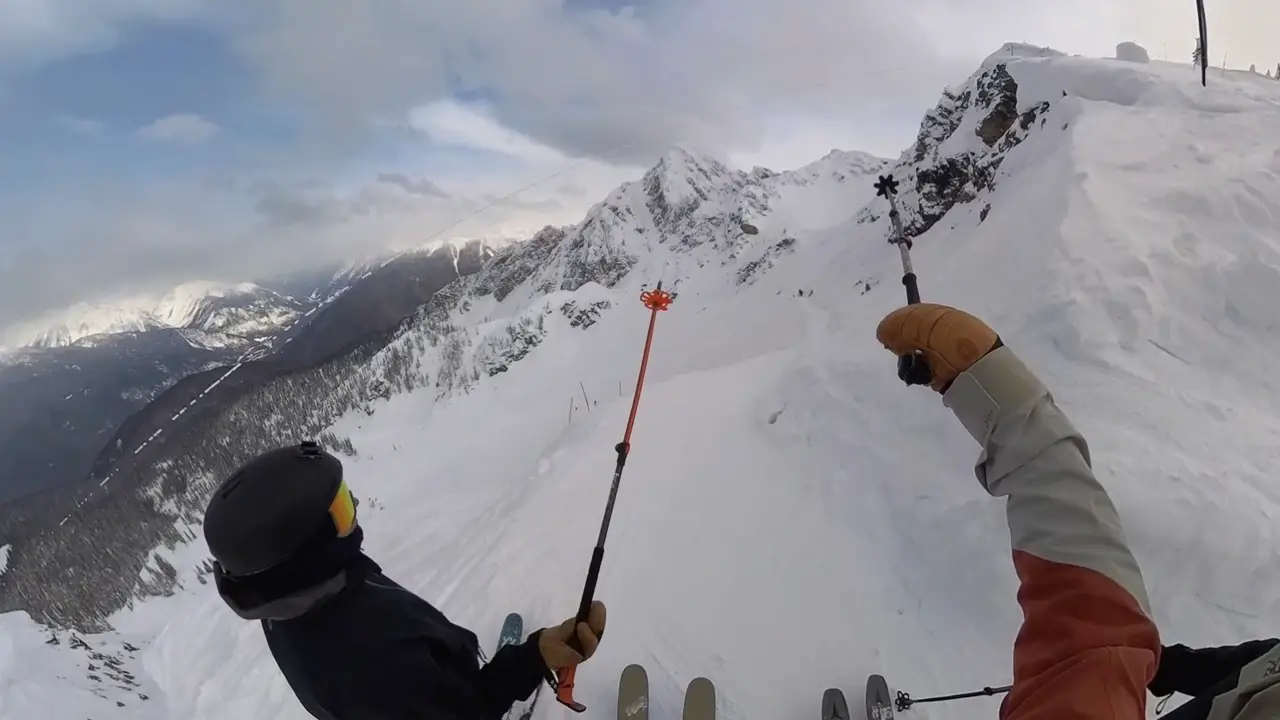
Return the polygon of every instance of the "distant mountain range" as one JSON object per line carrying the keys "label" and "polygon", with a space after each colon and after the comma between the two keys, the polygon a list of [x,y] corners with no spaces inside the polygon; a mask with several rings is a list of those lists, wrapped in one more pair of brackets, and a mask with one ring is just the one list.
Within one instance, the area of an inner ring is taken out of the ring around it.
{"label": "distant mountain range", "polygon": [[[58,319],[47,319],[21,325],[5,332],[6,346],[37,349],[93,344],[111,336],[165,329],[189,330],[193,341],[226,344],[255,340],[269,335],[315,304],[306,300],[298,300],[252,283],[230,285],[206,282],[195,282],[182,285],[160,296],[132,299],[108,305],[80,304],[60,313]],[[199,333],[208,334],[208,338],[200,338]]]}
{"label": "distant mountain range", "polygon": [[[19,504],[49,505],[41,493],[88,480],[99,454],[110,451],[123,422],[185,379],[237,364],[273,356],[297,368],[397,323],[440,287],[458,276],[460,256],[463,268],[478,267],[490,251],[477,242],[462,248],[448,246],[426,251],[412,251],[366,263],[278,279],[239,284],[189,283],[157,296],[140,298],[108,306],[79,305],[47,321],[9,330],[5,338],[22,338],[23,346],[6,349],[0,363],[0,503],[35,494]],[[5,523],[0,519],[0,545]]]}

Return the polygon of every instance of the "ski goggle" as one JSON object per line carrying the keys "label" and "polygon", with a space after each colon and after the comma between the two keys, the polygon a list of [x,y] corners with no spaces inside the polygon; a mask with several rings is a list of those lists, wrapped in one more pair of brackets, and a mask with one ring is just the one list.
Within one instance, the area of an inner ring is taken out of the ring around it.
{"label": "ski goggle", "polygon": [[334,523],[338,537],[346,537],[352,533],[357,525],[356,516],[356,508],[358,504],[344,480],[340,484],[337,492],[329,507],[329,514]]}

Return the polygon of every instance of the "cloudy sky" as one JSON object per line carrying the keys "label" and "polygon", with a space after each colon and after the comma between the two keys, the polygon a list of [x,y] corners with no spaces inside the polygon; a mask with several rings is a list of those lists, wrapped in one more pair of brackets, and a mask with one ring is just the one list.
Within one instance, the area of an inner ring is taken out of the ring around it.
{"label": "cloudy sky", "polygon": [[[436,0],[0,0],[0,328],[68,305],[157,290],[193,279],[241,280],[454,236],[520,236],[548,222],[571,222],[616,183],[634,177],[676,142],[703,148],[745,166],[796,167],[837,147],[894,156],[913,139],[920,114],[936,101],[941,86],[962,80],[1005,41],[1024,41],[1087,55],[1111,55],[1118,40],[1138,40],[1157,58],[1185,59],[1196,35],[1193,0]],[[1215,63],[1224,50],[1232,67],[1280,62],[1280,23],[1274,0],[1208,0]]]}

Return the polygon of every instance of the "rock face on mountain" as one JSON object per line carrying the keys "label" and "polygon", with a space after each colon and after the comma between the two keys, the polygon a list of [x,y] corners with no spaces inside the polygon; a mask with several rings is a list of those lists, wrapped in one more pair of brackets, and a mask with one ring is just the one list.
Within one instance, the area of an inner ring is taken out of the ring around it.
{"label": "rock face on mountain", "polygon": [[234,340],[238,344],[244,341],[260,341],[273,339],[279,330],[316,306],[313,301],[295,299],[255,285],[247,283],[238,287],[240,292],[207,295],[200,302],[193,305],[181,318],[183,327]]}
{"label": "rock face on mountain", "polygon": [[757,249],[763,240],[743,230],[743,224],[768,213],[786,187],[801,187],[820,182],[840,184],[884,168],[886,161],[864,153],[837,151],[796,171],[778,173],[761,167],[748,172],[730,169],[713,157],[683,148],[672,149],[638,181],[624,184],[591,209],[581,224],[566,228],[546,227],[527,242],[503,249],[486,268],[469,280],[469,287],[451,288],[449,294],[432,302],[434,314],[449,295],[488,296],[502,302],[517,287],[527,282],[535,293],[544,294],[559,290],[572,291],[592,282],[611,288],[642,259],[673,252],[700,263],[732,264],[749,248]]}
{"label": "rock face on mountain", "polygon": [[[912,236],[923,234],[955,207],[976,200],[990,190],[1009,151],[1024,141],[1032,130],[1046,123],[1044,116],[1051,107],[1052,99],[1020,97],[1018,83],[1009,72],[1008,63],[1019,58],[1063,56],[1060,52],[1027,45],[1008,44],[984,62],[964,84],[944,90],[937,106],[926,113],[913,146],[905,151],[891,169],[902,185],[900,205],[906,232]],[[860,223],[878,220],[886,210],[883,206],[871,205],[859,214]],[[988,209],[980,209],[982,220]]]}

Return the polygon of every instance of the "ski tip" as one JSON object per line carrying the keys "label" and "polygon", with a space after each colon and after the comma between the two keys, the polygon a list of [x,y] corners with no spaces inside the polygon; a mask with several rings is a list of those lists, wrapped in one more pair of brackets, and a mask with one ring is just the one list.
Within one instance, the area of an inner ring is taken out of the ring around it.
{"label": "ski tip", "polygon": [[701,675],[689,681],[689,687],[685,692],[691,696],[698,696],[698,694],[706,694],[711,697],[716,697],[716,684],[709,678],[704,678]]}
{"label": "ski tip", "polygon": [[715,686],[709,678],[700,676],[692,679],[688,684],[684,700],[682,715],[682,720],[715,720],[717,701]]}
{"label": "ski tip", "polygon": [[868,677],[866,688],[865,699],[866,712],[868,720],[892,720],[894,705],[886,682],[883,676],[877,674],[873,674]]}
{"label": "ski tip", "polygon": [[686,699],[705,698],[713,703],[716,693],[715,685],[708,677],[699,676],[692,679],[688,684],[686,690]]}
{"label": "ski tip", "polygon": [[692,679],[688,684],[686,691],[686,702],[703,702],[714,705],[716,694],[716,690],[714,684],[709,678],[700,676]]}
{"label": "ski tip", "polygon": [[822,720],[852,720],[848,707],[846,699],[842,690],[838,688],[829,688],[824,691],[822,702]]}

